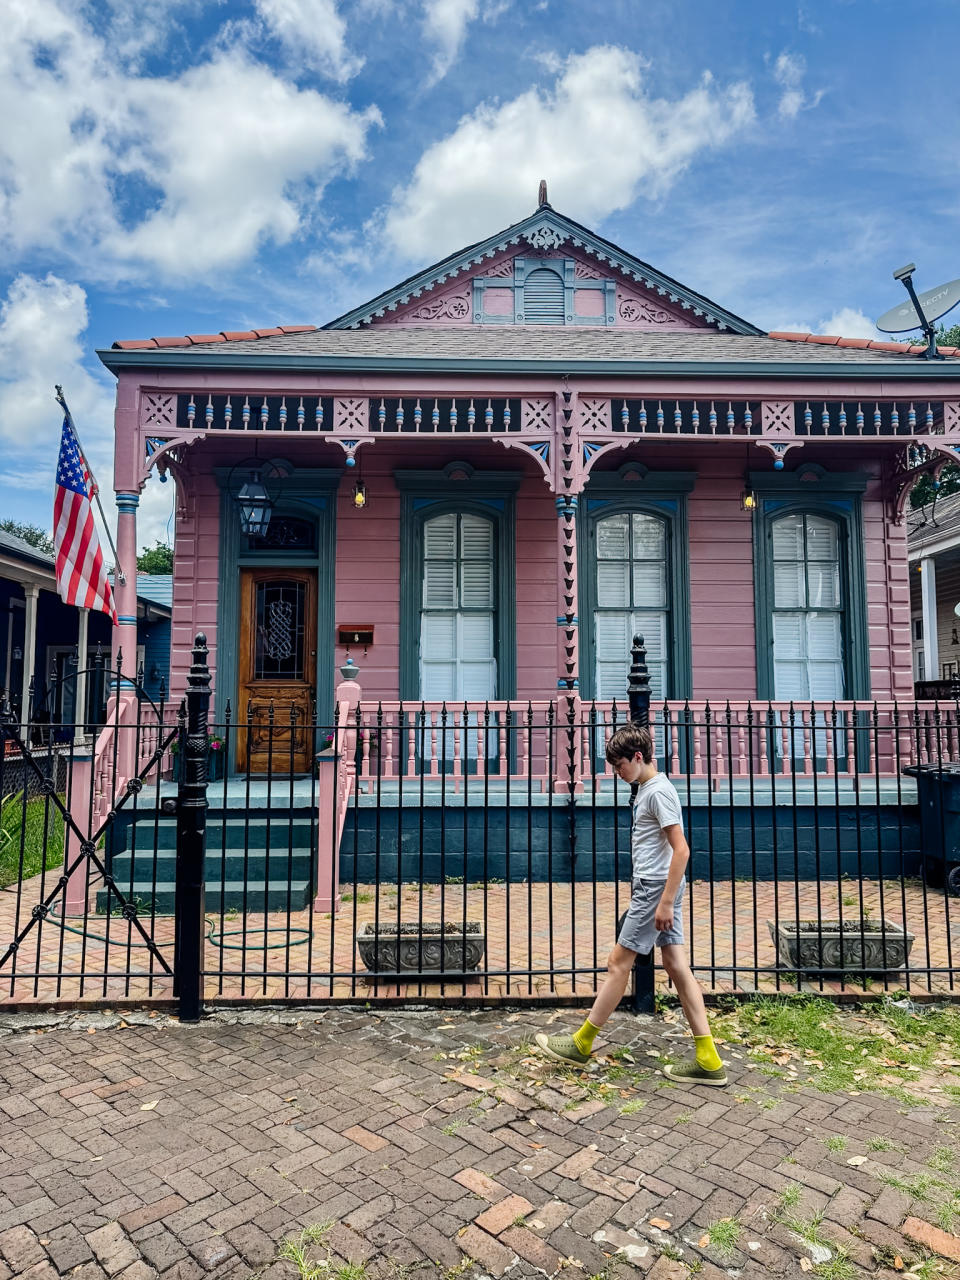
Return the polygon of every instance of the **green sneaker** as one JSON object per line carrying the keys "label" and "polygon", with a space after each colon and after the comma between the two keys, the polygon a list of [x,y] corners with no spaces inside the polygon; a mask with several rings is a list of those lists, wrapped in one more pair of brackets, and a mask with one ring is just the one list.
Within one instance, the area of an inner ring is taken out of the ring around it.
{"label": "green sneaker", "polygon": [[677,1064],[669,1063],[663,1066],[662,1071],[667,1078],[679,1083],[695,1083],[715,1087],[725,1087],[728,1083],[728,1077],[723,1066],[715,1070],[709,1070],[702,1067],[695,1059]]}
{"label": "green sneaker", "polygon": [[544,1033],[537,1033],[535,1037],[536,1045],[548,1055],[562,1061],[582,1065],[589,1062],[591,1055],[583,1053],[578,1047],[572,1034],[548,1036]]}

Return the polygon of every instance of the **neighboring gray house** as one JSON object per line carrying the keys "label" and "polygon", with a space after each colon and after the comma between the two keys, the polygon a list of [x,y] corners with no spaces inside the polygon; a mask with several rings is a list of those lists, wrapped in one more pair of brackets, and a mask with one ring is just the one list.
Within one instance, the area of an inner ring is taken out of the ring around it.
{"label": "neighboring gray house", "polygon": [[960,492],[907,512],[910,578],[911,636],[914,675],[918,696],[950,696],[954,682],[960,680]]}
{"label": "neighboring gray house", "polygon": [[[74,682],[63,679],[76,669],[76,653],[82,630],[81,611],[62,602],[57,591],[54,557],[15,536],[0,530],[0,699],[7,697],[19,718],[25,719],[31,678],[35,686],[30,718],[57,723],[74,722]],[[169,670],[172,576],[137,575],[137,655],[130,655],[130,671],[142,663],[146,692],[156,697],[162,678],[169,686]],[[86,621],[86,665],[91,665],[99,645],[109,667],[113,624],[106,614],[89,612]],[[94,724],[101,719],[106,701],[106,680],[87,680],[86,720]]]}

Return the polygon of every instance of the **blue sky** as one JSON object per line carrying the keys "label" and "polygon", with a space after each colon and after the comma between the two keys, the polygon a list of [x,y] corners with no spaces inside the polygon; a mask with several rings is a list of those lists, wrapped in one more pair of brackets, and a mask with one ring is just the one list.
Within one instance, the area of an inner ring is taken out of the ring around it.
{"label": "blue sky", "polygon": [[[900,299],[890,271],[914,259],[920,289],[960,276],[957,248],[960,142],[956,82],[960,8],[954,0],[930,0],[922,8],[886,0],[580,0],[256,0],[250,3],[157,0],[148,7],[123,0],[0,0],[0,349],[0,513],[49,526],[59,420],[51,389],[62,381],[103,488],[109,491],[113,384],[92,353],[115,339],[326,321],[430,262],[533,211],[539,177],[547,178],[552,205],[762,327],[873,336],[871,319]],[[143,503],[142,542],[166,537],[173,488],[150,482]]]}

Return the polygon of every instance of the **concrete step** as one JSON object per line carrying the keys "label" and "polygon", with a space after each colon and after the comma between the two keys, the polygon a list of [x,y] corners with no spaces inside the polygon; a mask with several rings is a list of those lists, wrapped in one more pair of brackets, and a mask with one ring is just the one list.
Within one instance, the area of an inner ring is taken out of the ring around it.
{"label": "concrete step", "polygon": [[[262,878],[246,880],[233,880],[208,882],[205,897],[205,909],[208,914],[234,910],[251,913],[296,911],[305,909],[311,900],[313,888],[312,883],[306,879],[266,881]],[[126,898],[135,902],[140,916],[149,916],[152,910],[159,915],[174,914],[175,890],[173,882],[154,885],[150,879],[133,883],[118,881],[118,886]],[[116,896],[101,888],[96,897],[96,912],[105,915],[109,896],[111,912],[119,913]]]}
{"label": "concrete step", "polygon": [[[229,814],[225,820],[222,814],[208,814],[206,829],[207,852],[226,848],[230,850],[254,849],[265,850],[269,841],[270,850],[285,851],[292,846],[294,850],[310,848],[314,840],[315,820],[308,815],[271,814],[269,822],[262,811],[246,820],[243,814]],[[139,810],[134,824],[118,825],[114,837],[114,847],[118,850],[126,848],[174,850],[176,842],[176,818]]]}
{"label": "concrete step", "polygon": [[[273,850],[268,857],[264,849],[252,847],[246,855],[240,850],[227,851],[226,857],[217,849],[207,849],[205,860],[205,876],[208,887],[224,880],[274,880],[311,879],[313,862],[310,849],[295,849],[291,855],[288,850]],[[176,853],[174,849],[158,849],[155,855],[153,850],[139,849],[132,854],[128,851],[117,852],[110,861],[109,868],[119,886],[129,885],[131,881],[143,883],[174,884],[176,869]]]}

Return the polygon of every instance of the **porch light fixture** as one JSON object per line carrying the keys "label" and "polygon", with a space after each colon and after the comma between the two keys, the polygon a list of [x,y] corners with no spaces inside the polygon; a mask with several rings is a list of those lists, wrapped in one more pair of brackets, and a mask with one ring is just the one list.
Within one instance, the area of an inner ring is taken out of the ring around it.
{"label": "porch light fixture", "polygon": [[753,512],[756,508],[757,502],[756,497],[752,490],[748,488],[742,491],[740,497],[740,502],[741,510],[748,512]]}
{"label": "porch light fixture", "polygon": [[367,503],[367,497],[365,485],[363,481],[358,479],[354,485],[353,498],[353,504],[356,509],[363,509]]}
{"label": "porch light fixture", "polygon": [[249,478],[240,489],[236,499],[239,507],[241,531],[245,537],[264,537],[267,532],[272,512],[273,503],[262,480],[260,468],[251,469]]}

